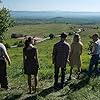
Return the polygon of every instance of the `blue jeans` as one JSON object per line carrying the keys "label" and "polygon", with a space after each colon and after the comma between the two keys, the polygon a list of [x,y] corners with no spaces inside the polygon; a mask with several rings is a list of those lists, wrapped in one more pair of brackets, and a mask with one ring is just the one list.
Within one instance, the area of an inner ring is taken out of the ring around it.
{"label": "blue jeans", "polygon": [[[91,59],[90,59],[90,65],[89,64],[88,75],[92,75],[94,69],[95,71],[98,71],[98,60],[99,60],[99,55],[92,55]],[[93,67],[95,68],[93,69]],[[95,66],[95,67],[94,66]]]}

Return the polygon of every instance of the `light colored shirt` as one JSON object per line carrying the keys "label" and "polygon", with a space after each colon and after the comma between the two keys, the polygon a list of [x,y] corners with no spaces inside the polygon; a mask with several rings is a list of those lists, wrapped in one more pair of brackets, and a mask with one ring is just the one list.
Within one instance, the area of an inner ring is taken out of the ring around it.
{"label": "light colored shirt", "polygon": [[6,47],[1,43],[0,44],[0,60],[4,60],[5,58],[5,56],[7,53]]}
{"label": "light colored shirt", "polygon": [[92,50],[92,54],[100,54],[100,39],[99,39],[95,42],[94,43]]}

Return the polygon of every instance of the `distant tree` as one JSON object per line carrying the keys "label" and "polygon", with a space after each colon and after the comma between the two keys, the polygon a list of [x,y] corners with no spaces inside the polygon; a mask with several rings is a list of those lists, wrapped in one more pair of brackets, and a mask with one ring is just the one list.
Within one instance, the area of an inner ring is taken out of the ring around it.
{"label": "distant tree", "polygon": [[0,40],[3,40],[4,38],[4,34],[8,29],[9,27],[13,26],[15,22],[14,23],[14,18],[13,20],[10,14],[10,11],[7,9],[3,7],[4,8],[0,8]]}

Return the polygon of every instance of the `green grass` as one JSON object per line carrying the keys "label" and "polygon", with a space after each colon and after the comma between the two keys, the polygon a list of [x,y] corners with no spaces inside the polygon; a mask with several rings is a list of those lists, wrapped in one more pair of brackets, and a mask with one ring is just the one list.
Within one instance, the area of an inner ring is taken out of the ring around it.
{"label": "green grass", "polygon": [[[81,74],[83,78],[80,80],[73,80],[68,83],[66,83],[66,86],[62,89],[56,92],[53,89],[53,83],[54,77],[53,79],[54,73],[54,67],[52,63],[52,53],[53,45],[60,40],[58,39],[60,38],[56,38],[54,39],[45,41],[40,43],[36,45],[38,49],[39,53],[38,55],[39,59],[40,66],[39,73],[39,91],[37,94],[30,94],[32,95],[27,94],[28,89],[27,84],[27,76],[24,75],[22,70],[23,68],[23,63],[22,54],[23,48],[12,48],[8,49],[8,52],[12,62],[10,67],[9,65],[7,69],[8,75],[9,87],[11,87],[11,90],[7,91],[0,91],[0,100],[43,100],[100,100],[100,77],[98,76],[95,77],[95,75],[91,78],[90,79],[86,77],[84,79],[85,72],[84,72]],[[11,34],[11,33],[15,33],[32,34],[36,35],[40,37],[47,36],[51,33],[59,34],[60,33],[63,31],[70,32],[75,30],[79,28],[79,25],[75,25],[57,24],[46,24],[40,25],[42,24],[38,25],[22,25],[16,26],[8,30],[6,38],[6,42],[10,44],[11,45],[17,41],[19,41],[15,39],[11,39],[9,38]],[[100,29],[100,27],[97,31],[96,29],[85,28],[85,29],[86,30],[79,34],[81,34],[82,41],[84,45],[83,49],[82,60],[83,63],[82,68],[83,70],[88,69],[90,57],[88,54],[88,44],[89,40],[90,40],[88,36],[94,32],[98,32]],[[73,36],[68,36],[68,42],[71,44]],[[67,65],[66,73],[69,73],[69,65]],[[72,30],[70,30],[69,26],[74,26],[76,27]],[[66,79],[68,78],[68,74],[66,74]],[[76,74],[72,75],[75,76],[75,75]]]}

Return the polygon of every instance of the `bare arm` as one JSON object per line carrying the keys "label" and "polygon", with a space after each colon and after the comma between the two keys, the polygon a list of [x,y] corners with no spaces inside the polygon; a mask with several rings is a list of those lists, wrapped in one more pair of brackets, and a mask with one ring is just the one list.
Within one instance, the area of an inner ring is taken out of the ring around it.
{"label": "bare arm", "polygon": [[11,61],[7,53],[5,56],[7,60],[9,65],[11,64]]}
{"label": "bare arm", "polygon": [[7,48],[3,45],[2,44],[2,49],[4,56],[8,62],[9,66],[11,63],[11,61],[6,49]]}
{"label": "bare arm", "polygon": [[83,44],[81,44],[80,55],[82,54],[83,50]]}
{"label": "bare arm", "polygon": [[71,49],[69,44],[68,49],[68,59],[67,60],[69,64],[70,55]]}
{"label": "bare arm", "polygon": [[35,58],[36,56],[36,62],[39,68],[39,64],[38,55],[38,50],[36,48]]}
{"label": "bare arm", "polygon": [[71,45],[69,55],[69,60],[70,60],[73,53],[73,47],[71,43]]}

